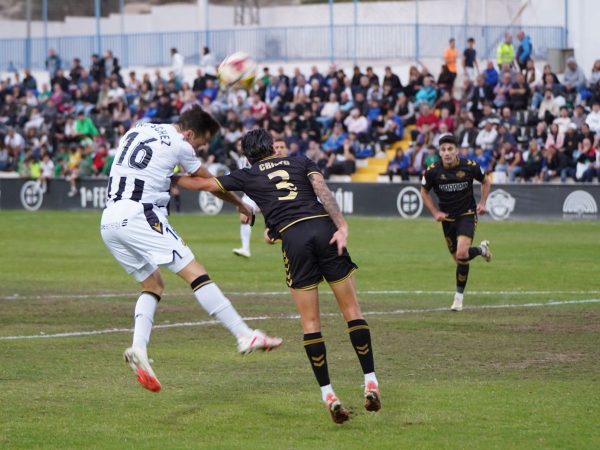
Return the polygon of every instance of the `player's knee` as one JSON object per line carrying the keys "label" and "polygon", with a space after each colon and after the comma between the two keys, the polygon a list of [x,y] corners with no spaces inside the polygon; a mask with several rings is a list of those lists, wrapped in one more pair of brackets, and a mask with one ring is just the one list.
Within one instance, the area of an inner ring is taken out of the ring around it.
{"label": "player's knee", "polygon": [[141,283],[143,290],[149,292],[156,294],[159,298],[164,293],[165,284],[163,279],[159,272],[155,272],[154,274],[149,277]]}
{"label": "player's knee", "polygon": [[457,255],[456,261],[458,265],[468,265],[469,263],[468,254],[467,257],[463,258],[459,258]]}
{"label": "player's knee", "polygon": [[306,315],[306,314],[302,316],[301,320],[303,331],[304,333],[308,333],[317,332],[321,330],[320,323],[320,319],[318,315]]}
{"label": "player's knee", "polygon": [[461,263],[461,261],[465,260],[468,262],[469,255],[468,253],[468,249],[464,250],[463,249],[459,249],[456,253],[456,259],[457,263]]}

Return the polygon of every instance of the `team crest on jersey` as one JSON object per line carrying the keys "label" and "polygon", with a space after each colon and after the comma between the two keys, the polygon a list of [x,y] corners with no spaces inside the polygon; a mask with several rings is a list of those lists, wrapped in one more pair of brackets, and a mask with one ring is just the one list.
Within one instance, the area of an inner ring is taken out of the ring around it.
{"label": "team crest on jersey", "polygon": [[462,178],[466,175],[464,171],[458,171],[457,170],[456,175],[458,178]]}
{"label": "team crest on jersey", "polygon": [[440,179],[445,180],[447,179],[445,178],[447,178],[445,174],[442,173],[440,176]]}
{"label": "team crest on jersey", "polygon": [[151,224],[151,227],[157,232],[161,234],[163,234],[163,226],[161,222],[158,222]]}

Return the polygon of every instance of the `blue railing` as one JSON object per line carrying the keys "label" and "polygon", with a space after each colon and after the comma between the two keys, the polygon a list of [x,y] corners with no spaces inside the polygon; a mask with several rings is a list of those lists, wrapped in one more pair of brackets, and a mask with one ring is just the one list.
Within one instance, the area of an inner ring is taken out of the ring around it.
{"label": "blue railing", "polygon": [[[201,47],[209,45],[218,60],[237,50],[243,50],[253,55],[257,61],[324,60],[382,60],[413,59],[427,57],[441,57],[450,37],[456,38],[458,50],[464,48],[468,37],[475,37],[479,58],[495,58],[496,48],[506,31],[517,32],[521,27],[444,25],[381,24],[377,25],[345,25],[327,26],[232,29],[159,33],[100,35],[100,46],[101,50],[111,49],[120,60],[123,67],[134,66],[164,66],[170,64],[170,47],[176,47],[185,56],[187,64],[198,64]],[[29,46],[26,39],[0,39],[0,70],[9,70],[9,66],[22,70],[30,60],[32,69],[43,69],[48,48],[54,48],[62,58],[64,67],[69,67],[73,58],[79,57],[85,67],[89,66],[90,55],[97,52],[98,44],[96,35],[32,38]],[[532,37],[534,58],[546,58],[548,48],[559,48],[563,46],[565,29],[561,27],[537,27],[524,27],[524,31]]]}

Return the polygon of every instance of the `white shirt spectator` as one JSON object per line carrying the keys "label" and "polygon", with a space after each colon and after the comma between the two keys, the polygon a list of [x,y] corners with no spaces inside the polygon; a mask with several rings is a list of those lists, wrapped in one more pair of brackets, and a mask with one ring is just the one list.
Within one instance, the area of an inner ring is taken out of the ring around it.
{"label": "white shirt spectator", "polygon": [[184,57],[179,52],[175,52],[172,56],[172,69],[175,75],[178,79],[182,80],[184,75],[183,71],[184,67]]}
{"label": "white shirt spectator", "polygon": [[353,133],[357,134],[366,132],[368,128],[368,122],[367,118],[359,113],[358,109],[353,109],[348,117],[344,120],[344,124],[346,127],[349,133]]}
{"label": "white shirt spectator", "polygon": [[23,150],[23,149],[25,145],[25,140],[20,134],[13,131],[12,132],[8,131],[10,132],[5,136],[4,143],[6,146],[15,149]]}
{"label": "white shirt spectator", "polygon": [[212,76],[216,76],[216,71],[215,67],[216,65],[216,61],[213,55],[207,49],[207,52],[201,56],[200,62],[200,66],[206,75]]}
{"label": "white shirt spectator", "polygon": [[493,149],[493,145],[496,140],[498,135],[497,131],[494,127],[490,127],[486,126],[485,128],[480,131],[476,139],[476,145],[481,146],[485,150],[489,150]]}
{"label": "white shirt spectator", "polygon": [[54,167],[55,167],[54,163],[51,158],[47,160],[49,161],[42,161],[41,164],[41,176],[44,178],[53,178],[54,174]]}
{"label": "white shirt spectator", "polygon": [[337,101],[333,102],[330,101],[325,103],[321,111],[321,115],[322,117],[326,117],[333,118],[336,113],[340,110],[340,106],[338,102]]}
{"label": "white shirt spectator", "polygon": [[597,134],[600,133],[600,109],[598,110],[594,110],[589,113],[586,118],[585,123],[587,123],[592,131],[593,131]]}

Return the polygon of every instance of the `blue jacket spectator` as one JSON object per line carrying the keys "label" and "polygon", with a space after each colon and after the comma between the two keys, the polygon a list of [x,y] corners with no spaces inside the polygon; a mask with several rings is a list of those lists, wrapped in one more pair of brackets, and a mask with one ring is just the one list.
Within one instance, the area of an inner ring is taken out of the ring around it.
{"label": "blue jacket spectator", "polygon": [[341,123],[336,123],[333,128],[332,133],[322,145],[322,149],[327,153],[334,152],[342,148],[344,142],[347,136],[342,127]]}
{"label": "blue jacket spectator", "polygon": [[517,38],[521,41],[517,50],[516,58],[520,69],[523,70],[526,68],[526,63],[531,57],[532,52],[532,48],[531,37],[527,35],[522,31],[517,34]]}
{"label": "blue jacket spectator", "polygon": [[434,106],[437,95],[436,89],[432,86],[431,81],[428,77],[424,77],[423,86],[418,91],[415,98],[417,104],[424,102],[428,103],[430,107]]}

